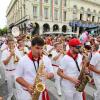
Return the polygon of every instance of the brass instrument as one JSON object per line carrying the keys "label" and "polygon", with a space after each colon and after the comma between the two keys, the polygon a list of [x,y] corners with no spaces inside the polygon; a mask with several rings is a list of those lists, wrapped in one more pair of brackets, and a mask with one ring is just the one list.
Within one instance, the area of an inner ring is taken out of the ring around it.
{"label": "brass instrument", "polygon": [[85,87],[87,84],[91,79],[91,78],[87,73],[86,75],[85,68],[83,66],[82,69],[78,78],[79,81],[80,79],[80,84],[76,85],[75,87],[77,91],[82,92],[84,92],[82,91],[86,88]]}
{"label": "brass instrument", "polygon": [[[19,59],[16,55],[15,53],[13,56],[14,60],[14,64],[18,62],[19,60]],[[12,50],[14,49],[10,49],[10,52],[14,51]]]}
{"label": "brass instrument", "polygon": [[26,40],[31,40],[32,38],[30,34],[27,34],[26,36]]}
{"label": "brass instrument", "polygon": [[82,91],[84,90],[86,85],[87,85],[87,83],[91,81],[91,77],[90,76],[86,71],[86,69],[89,65],[87,54],[87,53],[88,52],[84,51],[83,56],[82,68],[80,74],[78,78],[79,81],[80,79],[80,83],[79,84],[75,86],[76,90],[80,92],[84,92]]}
{"label": "brass instrument", "polygon": [[18,62],[19,60],[19,59],[14,53],[14,64]]}
{"label": "brass instrument", "polygon": [[33,89],[32,100],[38,100],[40,95],[40,93],[41,93],[45,90],[45,86],[42,82],[41,78],[43,73],[44,67],[45,69],[43,61],[43,59],[41,63],[39,66],[35,80],[35,86],[34,84]]}

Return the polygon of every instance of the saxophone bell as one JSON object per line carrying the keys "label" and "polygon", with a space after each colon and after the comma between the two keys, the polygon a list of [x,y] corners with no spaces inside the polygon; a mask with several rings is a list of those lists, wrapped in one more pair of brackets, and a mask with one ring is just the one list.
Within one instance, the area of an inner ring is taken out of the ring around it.
{"label": "saxophone bell", "polygon": [[41,93],[45,90],[45,85],[41,82],[39,82],[36,86],[37,91]]}

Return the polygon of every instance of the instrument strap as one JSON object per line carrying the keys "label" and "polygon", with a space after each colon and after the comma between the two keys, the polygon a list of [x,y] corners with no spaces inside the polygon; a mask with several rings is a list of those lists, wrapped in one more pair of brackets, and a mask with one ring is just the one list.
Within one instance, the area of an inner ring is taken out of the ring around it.
{"label": "instrument strap", "polygon": [[77,60],[74,60],[76,64],[78,70],[80,73],[80,70]]}
{"label": "instrument strap", "polygon": [[37,60],[38,67],[37,65],[37,68],[35,62],[37,61],[33,61],[33,62],[35,69],[36,73],[37,73],[39,66],[39,60]]}

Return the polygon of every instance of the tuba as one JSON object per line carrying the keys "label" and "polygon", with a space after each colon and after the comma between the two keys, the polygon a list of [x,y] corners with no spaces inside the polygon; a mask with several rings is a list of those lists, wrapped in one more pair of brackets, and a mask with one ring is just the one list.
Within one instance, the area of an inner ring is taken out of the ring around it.
{"label": "tuba", "polygon": [[87,84],[87,83],[91,81],[91,77],[90,77],[89,73],[86,72],[86,67],[87,69],[89,65],[88,56],[87,58],[87,53],[88,52],[84,51],[86,53],[83,53],[83,59],[82,64],[82,68],[80,72],[80,74],[78,78],[79,81],[80,79],[80,83],[75,86],[76,90],[80,92],[83,92]]}
{"label": "tuba", "polygon": [[42,60],[39,66],[35,80],[35,82],[33,86],[32,100],[38,100],[40,95],[40,93],[42,93],[45,89],[45,84],[43,83],[42,82],[41,78],[43,73],[44,67],[45,69],[44,65],[43,60]]}
{"label": "tuba", "polygon": [[12,32],[11,30],[13,36],[16,37],[20,35],[20,31],[18,27],[17,28],[16,26],[12,28]]}

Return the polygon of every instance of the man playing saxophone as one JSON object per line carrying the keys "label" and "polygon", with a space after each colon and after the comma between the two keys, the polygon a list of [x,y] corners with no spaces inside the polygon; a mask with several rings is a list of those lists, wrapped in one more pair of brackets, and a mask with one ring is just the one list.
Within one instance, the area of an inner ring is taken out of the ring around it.
{"label": "man playing saxophone", "polygon": [[[80,73],[80,65],[82,61],[82,58],[80,54],[79,53],[80,48],[81,46],[80,47],[81,44],[79,40],[75,38],[74,38],[70,40],[69,43],[70,49],[67,53],[67,55],[65,55],[62,59],[60,63],[60,67],[58,69],[58,73],[57,71],[58,75],[62,78],[61,85],[62,83],[62,89],[64,93],[64,100],[82,100],[82,93],[77,91],[76,92],[75,85],[80,83],[80,80],[78,80],[78,77]],[[76,63],[77,61],[77,65]]]}
{"label": "man playing saxophone", "polygon": [[[33,96],[32,98],[33,95],[32,95],[34,92],[34,86],[36,85],[35,82],[39,67],[41,58],[40,55],[42,54],[42,50],[44,45],[44,42],[42,38],[38,37],[34,37],[31,42],[31,50],[28,55],[26,55],[23,57],[22,58],[19,62],[18,67],[17,67],[15,76],[16,80],[21,86],[20,93],[19,91],[19,96],[18,100],[32,100]],[[45,77],[48,79],[49,79],[53,78],[54,74],[53,75],[53,70],[50,59],[46,56],[44,54],[42,58],[45,68],[42,72],[44,72]],[[45,98],[42,92],[39,97],[39,100],[49,100],[48,94],[47,96],[46,94]]]}

